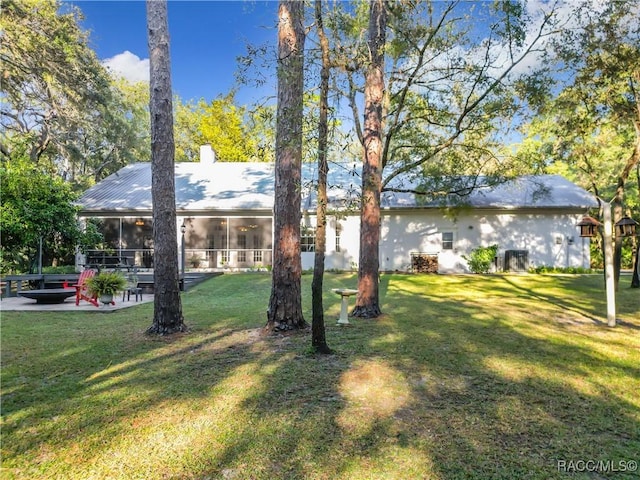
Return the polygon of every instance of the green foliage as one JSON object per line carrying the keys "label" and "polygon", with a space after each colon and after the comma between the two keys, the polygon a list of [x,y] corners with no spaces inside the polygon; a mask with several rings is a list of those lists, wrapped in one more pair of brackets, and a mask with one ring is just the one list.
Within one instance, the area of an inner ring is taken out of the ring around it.
{"label": "green foliage", "polygon": [[64,265],[60,266],[55,266],[43,267],[43,274],[71,274],[76,273],[76,269],[75,265]]}
{"label": "green foliage", "polygon": [[591,268],[575,267],[560,267],[548,266],[540,265],[542,266],[530,267],[529,270],[530,273],[541,274],[549,273],[554,274],[590,274],[595,272]]}
{"label": "green foliage", "polygon": [[26,271],[29,267],[29,260],[35,257],[41,237],[42,238],[45,262],[50,263],[55,259],[72,259],[75,247],[79,243],[89,246],[97,238],[97,233],[84,235],[76,222],[77,208],[73,203],[77,197],[69,184],[56,177],[52,177],[45,171],[30,162],[27,158],[0,163],[0,184],[2,184],[2,208],[0,212],[0,229],[2,233],[1,249],[2,253],[2,271]]}
{"label": "green foliage", "polygon": [[252,127],[258,117],[252,117],[253,122],[244,122],[247,115],[246,109],[235,104],[233,91],[208,103],[201,99],[196,103],[190,101],[184,104],[177,97],[174,109],[176,131],[175,140],[177,161],[198,161],[200,145],[210,144],[214,150],[219,161],[238,162],[253,161],[262,159],[258,147],[258,138]]}
{"label": "green foliage", "polygon": [[629,1],[609,2],[598,9],[598,15],[594,17],[592,1],[576,3],[574,10],[575,28],[564,30],[562,36],[549,46],[550,62],[562,75],[556,78],[555,95],[549,94],[541,104],[537,114],[523,131],[525,135],[519,154],[524,158],[532,159],[541,171],[563,175],[607,201],[615,199],[614,214],[621,214],[623,209],[628,209],[632,217],[640,215],[640,205],[637,176],[640,139],[640,108],[640,32],[637,27],[637,16]]}
{"label": "green foliage", "polygon": [[188,263],[194,268],[198,268],[200,265],[204,260],[201,256],[195,253],[188,258]]}
{"label": "green foliage", "polygon": [[487,247],[480,246],[472,250],[469,256],[463,255],[462,256],[468,263],[469,269],[474,273],[484,274],[489,273],[491,267],[497,254],[498,249],[498,245],[496,244]]}
{"label": "green foliage", "polygon": [[117,81],[112,78],[89,46],[88,33],[80,28],[81,13],[78,9],[54,0],[11,0],[3,2],[0,26],[2,33],[1,54],[3,62],[1,83],[3,106],[0,118],[3,129],[0,152],[11,161],[26,155],[33,162],[49,170],[51,175],[60,176],[73,183],[77,190],[82,190],[132,161],[149,161],[148,116],[146,108],[149,93],[140,92],[142,86],[128,87],[124,81]]}
{"label": "green foliage", "polygon": [[101,272],[88,279],[86,283],[89,293],[97,296],[106,295],[114,295],[118,292],[123,290],[126,286],[127,282],[124,276],[117,272]]}

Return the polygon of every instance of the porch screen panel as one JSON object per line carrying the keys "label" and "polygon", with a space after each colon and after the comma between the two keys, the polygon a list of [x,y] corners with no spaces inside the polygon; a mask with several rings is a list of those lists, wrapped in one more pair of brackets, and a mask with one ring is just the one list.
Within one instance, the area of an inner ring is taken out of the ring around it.
{"label": "porch screen panel", "polygon": [[120,218],[104,218],[100,220],[99,231],[102,233],[105,247],[116,250],[120,247]]}
{"label": "porch screen panel", "polygon": [[239,218],[229,218],[229,250],[232,252],[231,259],[235,258],[239,266],[253,266],[257,264],[263,265],[271,261],[270,251],[272,247],[272,221],[271,217],[241,217]]}

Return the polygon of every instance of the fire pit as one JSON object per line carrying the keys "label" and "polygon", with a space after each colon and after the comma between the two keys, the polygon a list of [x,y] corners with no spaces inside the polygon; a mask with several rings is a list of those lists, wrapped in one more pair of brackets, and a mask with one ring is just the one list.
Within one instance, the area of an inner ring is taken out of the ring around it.
{"label": "fire pit", "polygon": [[36,303],[43,304],[56,304],[63,303],[68,298],[76,295],[75,289],[66,289],[61,288],[57,289],[37,289],[18,292],[20,296],[31,299],[36,300]]}

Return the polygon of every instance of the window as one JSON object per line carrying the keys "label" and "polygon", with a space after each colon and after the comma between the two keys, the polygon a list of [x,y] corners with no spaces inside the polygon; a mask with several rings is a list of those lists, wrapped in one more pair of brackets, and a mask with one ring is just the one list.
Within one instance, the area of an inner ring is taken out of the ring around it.
{"label": "window", "polygon": [[315,227],[305,226],[301,226],[301,252],[315,252]]}
{"label": "window", "polygon": [[442,232],[442,249],[445,250],[452,250],[453,248],[453,241],[454,239],[453,232]]}
{"label": "window", "polygon": [[238,258],[237,256],[238,262],[246,262],[246,252],[245,250],[241,250],[239,251],[238,252]]}
{"label": "window", "polygon": [[253,259],[254,263],[261,263],[263,260],[263,252],[260,250],[254,250],[253,255]]}
{"label": "window", "polygon": [[340,251],[341,253],[340,239],[342,227],[339,222],[336,222],[336,226],[335,247],[335,252],[339,253]]}

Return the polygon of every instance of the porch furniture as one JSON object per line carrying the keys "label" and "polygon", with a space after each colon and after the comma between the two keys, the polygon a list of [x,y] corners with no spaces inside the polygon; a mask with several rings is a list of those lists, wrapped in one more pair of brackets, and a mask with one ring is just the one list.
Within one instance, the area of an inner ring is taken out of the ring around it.
{"label": "porch furniture", "polygon": [[99,272],[103,269],[112,269],[116,270],[125,269],[129,270],[134,267],[135,262],[133,257],[120,254],[116,254],[103,250],[89,250],[86,254],[86,261],[84,265],[85,268],[95,269]]}
{"label": "porch furniture", "polygon": [[87,269],[81,273],[77,284],[71,286],[76,289],[76,306],[78,306],[81,300],[87,301],[97,307],[99,306],[97,296],[89,295],[86,283],[89,278],[93,277],[96,273],[96,271],[92,269]]}
{"label": "porch furniture", "polygon": [[126,275],[127,283],[127,287],[123,290],[123,294],[122,301],[125,302],[125,294],[128,302],[130,300],[131,294],[134,294],[136,303],[139,296],[142,301],[142,292],[143,294],[142,288],[138,286],[138,279],[137,275],[133,274]]}
{"label": "porch furniture", "polygon": [[342,325],[343,324],[349,324],[348,315],[348,299],[349,297],[358,293],[358,290],[354,289],[333,289],[332,291],[337,294],[341,296],[341,310],[340,317],[337,323]]}
{"label": "porch furniture", "polygon": [[59,288],[54,288],[52,289],[37,289],[18,292],[19,296],[35,300],[39,304],[58,304],[63,303],[66,299],[76,295],[76,291],[71,289]]}

